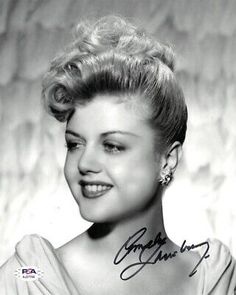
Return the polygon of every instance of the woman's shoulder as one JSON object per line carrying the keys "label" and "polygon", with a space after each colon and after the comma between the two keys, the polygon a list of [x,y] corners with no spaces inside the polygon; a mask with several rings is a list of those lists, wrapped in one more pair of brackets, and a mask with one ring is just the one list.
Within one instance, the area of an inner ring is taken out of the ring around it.
{"label": "woman's shoulder", "polygon": [[[78,294],[71,280],[58,257],[55,249],[47,239],[37,234],[31,234],[23,237],[15,246],[15,252],[0,268],[0,286],[1,294],[50,294]],[[33,282],[29,285],[27,283],[27,276],[30,271],[34,276]]]}
{"label": "woman's shoulder", "polygon": [[[229,295],[233,294],[236,289],[236,262],[229,249],[225,244],[220,241],[216,239],[209,239],[207,240],[209,247],[208,255],[210,255],[203,259],[202,264],[202,271],[201,273],[204,291],[203,294],[229,294]],[[201,257],[204,257],[204,248],[198,251]]]}
{"label": "woman's shoulder", "polygon": [[35,254],[35,251],[39,251],[46,246],[49,248],[53,249],[53,247],[49,241],[41,236],[37,234],[29,234],[24,236],[23,236],[21,240],[16,243],[15,248],[15,253],[8,259],[6,261],[3,265],[0,266],[0,270],[1,269],[14,260],[13,258],[16,257],[21,257],[22,261],[25,257],[25,256],[29,256],[32,250]]}
{"label": "woman's shoulder", "polygon": [[54,255],[55,251],[51,243],[45,238],[37,234],[30,234],[24,236],[20,241],[16,243],[15,247],[15,251],[12,256],[9,257],[0,267],[0,281],[5,275],[10,276],[16,274],[19,269],[20,268],[28,266],[36,266],[40,261],[48,259]]}
{"label": "woman's shoulder", "polygon": [[79,234],[72,239],[63,244],[59,247],[55,249],[55,252],[60,261],[62,262],[64,266],[73,265],[75,261],[79,261],[82,262],[78,265],[82,265],[85,260],[86,260],[87,254],[89,254],[89,245],[86,231]]}
{"label": "woman's shoulder", "polygon": [[[214,270],[218,271],[220,269],[231,266],[235,266],[235,260],[232,255],[229,249],[224,243],[217,239],[207,239],[207,242],[209,246],[208,254],[209,254],[204,261],[204,268],[208,270]],[[206,249],[202,249],[197,251],[202,256],[205,250]]]}
{"label": "woman's shoulder", "polygon": [[[37,246],[37,250],[39,250],[42,248],[48,247],[49,248],[53,250],[54,248],[47,238],[45,238],[40,235],[35,233],[36,234],[30,234],[23,236],[21,240],[16,244],[15,249],[16,252],[26,252],[23,250],[28,249],[32,249],[32,247],[36,247]],[[36,249],[36,248],[34,249],[35,251]]]}

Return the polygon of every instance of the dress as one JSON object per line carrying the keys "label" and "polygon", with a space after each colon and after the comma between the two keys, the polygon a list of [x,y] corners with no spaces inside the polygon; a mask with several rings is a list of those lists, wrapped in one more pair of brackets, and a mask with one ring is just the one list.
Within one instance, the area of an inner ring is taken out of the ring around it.
{"label": "dress", "polygon": [[[56,251],[49,241],[36,234],[25,236],[16,246],[14,255],[7,260],[0,268],[0,295],[58,295],[83,295],[76,290],[76,287],[56,253]],[[230,253],[227,247],[217,240],[208,240],[210,247],[209,252],[211,257],[203,260],[200,267],[195,275],[199,275],[199,284],[198,289],[193,291],[190,295],[231,295],[236,294],[236,266],[236,262]],[[14,275],[15,271],[24,266],[36,266],[44,273],[42,277],[33,281],[25,281]]]}

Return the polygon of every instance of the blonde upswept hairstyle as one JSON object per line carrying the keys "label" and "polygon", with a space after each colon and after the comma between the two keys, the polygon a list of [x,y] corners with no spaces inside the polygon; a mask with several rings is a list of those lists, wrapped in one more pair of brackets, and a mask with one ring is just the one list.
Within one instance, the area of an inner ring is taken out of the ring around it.
{"label": "blonde upswept hairstyle", "polygon": [[182,91],[175,77],[174,70],[174,55],[172,50],[169,46],[161,44],[142,30],[120,17],[111,15],[102,18],[94,22],[84,21],[77,26],[74,39],[64,52],[58,56],[51,62],[51,66],[43,80],[42,97],[47,110],[59,121],[64,122],[68,120],[73,113],[76,106],[87,103],[93,99],[99,94],[115,94],[121,97],[127,94],[140,94],[143,101],[149,105],[150,115],[148,119],[151,127],[158,132],[163,147],[167,147],[177,140],[183,145],[187,127],[187,109]]}

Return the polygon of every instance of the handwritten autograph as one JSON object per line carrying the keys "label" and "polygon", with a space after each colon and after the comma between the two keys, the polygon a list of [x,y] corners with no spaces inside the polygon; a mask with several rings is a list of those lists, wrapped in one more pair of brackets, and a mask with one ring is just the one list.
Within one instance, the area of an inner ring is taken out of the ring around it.
{"label": "handwritten autograph", "polygon": [[[197,269],[202,261],[210,256],[208,253],[210,247],[208,241],[197,244],[186,245],[186,239],[182,244],[179,251],[175,251],[170,253],[165,253],[161,250],[162,246],[166,244],[166,237],[162,238],[160,231],[156,236],[154,240],[150,240],[149,242],[145,244],[137,243],[142,237],[146,232],[148,228],[143,227],[131,236],[130,236],[117,253],[113,261],[115,265],[121,263],[132,251],[135,252],[140,249],[140,252],[138,258],[138,262],[133,263],[128,266],[121,271],[120,278],[123,280],[127,280],[131,278],[137,274],[147,265],[151,265],[163,260],[165,261],[173,258],[180,254],[193,249],[206,246],[205,251],[196,265],[189,275],[191,278],[197,271]],[[154,250],[145,262],[143,259],[143,255],[146,250],[154,247]]]}

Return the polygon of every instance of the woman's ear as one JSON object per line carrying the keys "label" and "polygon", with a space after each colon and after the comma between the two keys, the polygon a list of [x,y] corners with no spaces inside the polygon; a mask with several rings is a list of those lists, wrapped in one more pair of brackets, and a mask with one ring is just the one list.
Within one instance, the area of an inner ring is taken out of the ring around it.
{"label": "woman's ear", "polygon": [[163,155],[162,161],[162,165],[161,170],[164,172],[162,173],[167,173],[171,172],[173,174],[177,167],[180,160],[182,156],[182,146],[180,142],[176,141],[169,147]]}

